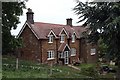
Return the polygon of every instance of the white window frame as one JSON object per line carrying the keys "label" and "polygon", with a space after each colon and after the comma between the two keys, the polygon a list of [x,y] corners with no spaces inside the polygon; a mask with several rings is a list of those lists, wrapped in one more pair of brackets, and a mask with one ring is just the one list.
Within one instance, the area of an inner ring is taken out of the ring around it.
{"label": "white window frame", "polygon": [[97,54],[96,53],[96,48],[91,48],[90,50],[90,54],[93,55]]}
{"label": "white window frame", "polygon": [[48,43],[53,43],[53,35],[51,35],[53,34],[49,35],[49,39]]}
{"label": "white window frame", "polygon": [[54,56],[54,52],[55,51],[51,50],[47,52],[48,57],[47,60],[55,59]]}
{"label": "white window frame", "polygon": [[75,48],[71,48],[71,56],[76,56],[76,49]]}
{"label": "white window frame", "polygon": [[64,43],[65,39],[65,34],[61,34],[60,39],[60,43]]}
{"label": "white window frame", "polygon": [[76,42],[75,41],[75,34],[72,34],[72,43]]}
{"label": "white window frame", "polygon": [[59,58],[64,58],[64,55],[62,51],[60,54],[59,52]]}

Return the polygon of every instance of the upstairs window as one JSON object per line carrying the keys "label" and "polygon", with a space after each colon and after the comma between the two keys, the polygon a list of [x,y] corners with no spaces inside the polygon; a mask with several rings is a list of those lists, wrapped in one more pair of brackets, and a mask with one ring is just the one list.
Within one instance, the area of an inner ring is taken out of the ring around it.
{"label": "upstairs window", "polygon": [[90,51],[91,56],[92,55],[95,55],[96,53],[96,49],[94,48],[93,47]]}
{"label": "upstairs window", "polygon": [[60,42],[63,43],[64,43],[65,39],[65,34],[61,34],[60,38]]}
{"label": "upstairs window", "polygon": [[76,49],[75,48],[71,48],[71,56],[75,56],[76,54]]}
{"label": "upstairs window", "polygon": [[48,61],[50,59],[54,59],[54,52],[55,51],[51,50],[49,51],[48,52]]}
{"label": "upstairs window", "polygon": [[49,42],[47,43],[53,43],[53,35],[49,35]]}
{"label": "upstairs window", "polygon": [[75,34],[73,34],[72,37],[72,42],[75,42]]}

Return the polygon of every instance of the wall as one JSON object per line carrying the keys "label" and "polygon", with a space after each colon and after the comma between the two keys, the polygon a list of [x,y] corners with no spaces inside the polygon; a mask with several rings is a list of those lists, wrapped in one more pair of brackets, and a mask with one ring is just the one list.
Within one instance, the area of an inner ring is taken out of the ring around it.
{"label": "wall", "polygon": [[[57,62],[57,55],[56,44],[56,40],[53,40],[53,43],[48,43],[48,39],[43,39],[41,43],[42,43],[42,63],[48,63],[55,62],[53,63]],[[55,55],[55,59],[47,60],[48,54],[47,52],[50,50],[54,50],[54,55],[55,53],[54,57]]]}
{"label": "wall", "polygon": [[32,32],[27,25],[24,30],[20,36],[21,38],[22,36],[23,43],[23,47],[20,52],[21,52],[21,58],[23,59],[37,61],[41,61],[41,59],[40,54],[41,56],[40,51],[40,43],[37,38],[36,38]]}
{"label": "wall", "polygon": [[73,44],[72,40],[69,40],[69,44],[70,48],[75,48],[76,50],[76,56],[70,56],[70,63],[77,62],[79,61],[79,55],[80,57],[79,53],[80,55],[79,45],[79,41],[80,43],[79,39],[76,39],[74,43]]}

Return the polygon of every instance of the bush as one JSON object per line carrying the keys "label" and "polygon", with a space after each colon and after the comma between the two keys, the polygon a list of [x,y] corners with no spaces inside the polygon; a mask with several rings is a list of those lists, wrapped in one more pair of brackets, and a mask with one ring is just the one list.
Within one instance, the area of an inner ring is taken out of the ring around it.
{"label": "bush", "polygon": [[96,67],[89,67],[87,68],[82,68],[81,70],[81,74],[88,76],[92,78],[98,78],[98,73],[96,69],[94,68]]}

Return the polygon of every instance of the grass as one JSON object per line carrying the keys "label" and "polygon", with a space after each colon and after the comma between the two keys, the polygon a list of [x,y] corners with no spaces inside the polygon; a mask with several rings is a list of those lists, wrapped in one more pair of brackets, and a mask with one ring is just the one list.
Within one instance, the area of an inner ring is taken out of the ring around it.
{"label": "grass", "polygon": [[82,63],[84,64],[80,64],[80,65],[76,67],[82,68],[80,69],[86,68],[86,69],[90,67],[96,67],[96,64],[90,64]]}
{"label": "grass", "polygon": [[[75,66],[81,69],[80,75],[81,74],[88,76],[94,77],[99,78],[97,77],[102,78],[108,78],[111,79],[109,78],[113,79],[115,77],[115,73],[109,73],[103,74],[99,74],[100,66],[104,65],[99,63],[95,64],[83,64],[85,63],[78,65],[80,66]],[[117,66],[113,66],[109,65],[108,66],[114,69],[117,69]],[[107,65],[107,64],[106,63],[106,65]],[[99,65],[99,66],[98,67],[98,65]],[[97,73],[98,73],[98,74],[97,75]]]}
{"label": "grass", "polygon": [[79,66],[75,66],[81,69],[81,71],[76,70],[67,66],[65,66],[55,65],[51,67],[45,64],[39,64],[38,66],[38,63],[29,61],[21,60],[19,60],[19,68],[17,71],[15,66],[16,61],[15,57],[6,57],[2,59],[3,62],[2,67],[3,71],[2,72],[3,75],[1,76],[4,78],[85,78],[92,77],[107,78],[113,78],[114,76],[115,75],[110,73],[105,75],[100,75],[96,74],[99,72],[96,69],[96,64],[80,64]]}
{"label": "grass", "polygon": [[6,57],[8,58],[3,58],[3,66],[2,64],[3,70],[3,78],[82,78],[80,77],[84,78],[87,76],[80,74],[80,71],[78,71],[68,67],[69,66],[60,66],[56,65],[51,67],[45,64],[39,64],[38,66],[38,63],[28,61],[20,60],[19,61],[19,68],[17,71],[15,66],[16,60],[14,57]]}

